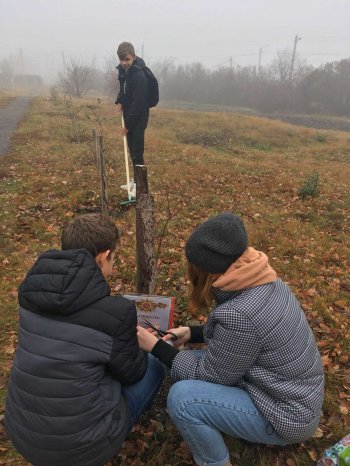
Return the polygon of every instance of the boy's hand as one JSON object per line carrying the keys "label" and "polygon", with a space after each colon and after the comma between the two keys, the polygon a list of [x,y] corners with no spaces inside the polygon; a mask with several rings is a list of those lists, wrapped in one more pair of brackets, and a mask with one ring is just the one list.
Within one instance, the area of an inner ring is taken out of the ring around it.
{"label": "boy's hand", "polygon": [[186,326],[183,327],[173,328],[166,330],[169,332],[176,335],[178,339],[174,340],[171,334],[165,335],[162,340],[166,341],[171,340],[173,344],[174,347],[177,347],[188,342],[190,339],[191,335],[190,328]]}
{"label": "boy's hand", "polygon": [[122,104],[118,103],[116,104],[117,110],[117,111],[121,113],[122,111]]}
{"label": "boy's hand", "polygon": [[140,348],[145,351],[150,352],[151,352],[156,343],[157,343],[158,339],[155,335],[146,329],[141,326],[137,326],[137,335],[139,343]]}
{"label": "boy's hand", "polygon": [[127,132],[128,134],[128,129],[126,128],[122,128],[121,131],[122,136],[126,136]]}

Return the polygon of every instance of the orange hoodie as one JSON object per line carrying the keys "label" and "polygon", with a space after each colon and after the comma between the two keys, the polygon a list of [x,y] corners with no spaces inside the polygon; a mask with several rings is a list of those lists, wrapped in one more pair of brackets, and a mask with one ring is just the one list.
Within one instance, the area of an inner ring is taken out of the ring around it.
{"label": "orange hoodie", "polygon": [[235,291],[250,288],[272,282],[277,281],[277,274],[269,264],[267,255],[249,246],[242,255],[228,268],[226,272],[215,281],[212,286],[215,288],[219,288],[224,291]]}

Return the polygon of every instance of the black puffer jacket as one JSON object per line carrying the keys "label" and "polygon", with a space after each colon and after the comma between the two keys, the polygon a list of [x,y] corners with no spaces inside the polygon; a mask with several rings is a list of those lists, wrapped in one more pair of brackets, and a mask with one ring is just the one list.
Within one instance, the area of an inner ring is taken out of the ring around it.
{"label": "black puffer jacket", "polygon": [[5,428],[16,449],[29,461],[37,466],[96,466],[105,464],[120,446],[128,433],[128,406],[121,392],[121,384],[131,384],[141,379],[147,369],[147,358],[139,348],[136,333],[136,310],[134,304],[124,298],[109,296],[110,289],[92,255],[85,249],[62,251],[49,251],[41,255],[22,283],[19,291],[20,315],[19,340],[9,383],[5,414]]}
{"label": "black puffer jacket", "polygon": [[123,114],[126,128],[131,131],[140,119],[144,120],[144,118],[149,112],[149,100],[148,81],[145,73],[143,70],[145,63],[143,59],[137,56],[134,62],[130,69],[126,71],[120,64],[117,68],[118,72],[118,77],[120,84],[120,90],[116,102],[122,104],[123,108]]}

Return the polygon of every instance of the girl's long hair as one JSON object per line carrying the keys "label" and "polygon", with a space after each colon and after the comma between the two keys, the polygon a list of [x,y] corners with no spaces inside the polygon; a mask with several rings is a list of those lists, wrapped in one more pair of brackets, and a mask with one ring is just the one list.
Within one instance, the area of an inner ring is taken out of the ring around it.
{"label": "girl's long hair", "polygon": [[187,267],[187,277],[190,282],[189,291],[189,310],[192,315],[196,315],[196,314],[200,309],[207,310],[211,307],[213,299],[213,294],[212,283],[222,274],[214,274],[207,272],[188,262]]}

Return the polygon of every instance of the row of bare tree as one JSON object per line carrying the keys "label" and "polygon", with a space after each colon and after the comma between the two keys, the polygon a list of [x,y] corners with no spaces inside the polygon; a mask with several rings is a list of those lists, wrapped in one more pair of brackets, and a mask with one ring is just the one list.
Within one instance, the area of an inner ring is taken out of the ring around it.
{"label": "row of bare tree", "polygon": [[297,59],[294,65],[293,74],[290,70],[291,58],[289,51],[285,50],[278,53],[276,58],[269,66],[262,68],[258,72],[255,67],[223,67],[213,70],[209,70],[199,63],[187,65],[173,66],[169,60],[158,66],[155,70],[161,81],[161,95],[163,99],[186,101],[209,104],[236,106],[252,108],[264,112],[281,112],[322,113],[336,115],[350,115],[350,59],[346,59],[336,62],[328,63],[317,68],[310,66],[303,60]]}
{"label": "row of bare tree", "polygon": [[[210,71],[200,63],[177,65],[170,59],[151,65],[160,82],[161,98],[165,100],[172,100],[209,104],[236,106],[252,108],[264,112],[285,112],[324,113],[336,115],[350,115],[350,59],[329,63],[316,68],[297,57],[291,71],[291,52],[287,49],[278,51],[276,57],[269,66],[262,67],[258,70],[254,67],[221,67]],[[93,62],[89,64],[83,63],[78,60],[71,60],[59,77],[59,85],[67,95],[80,97],[91,89],[114,98],[118,90],[115,58],[110,58],[103,70],[96,68]]]}

